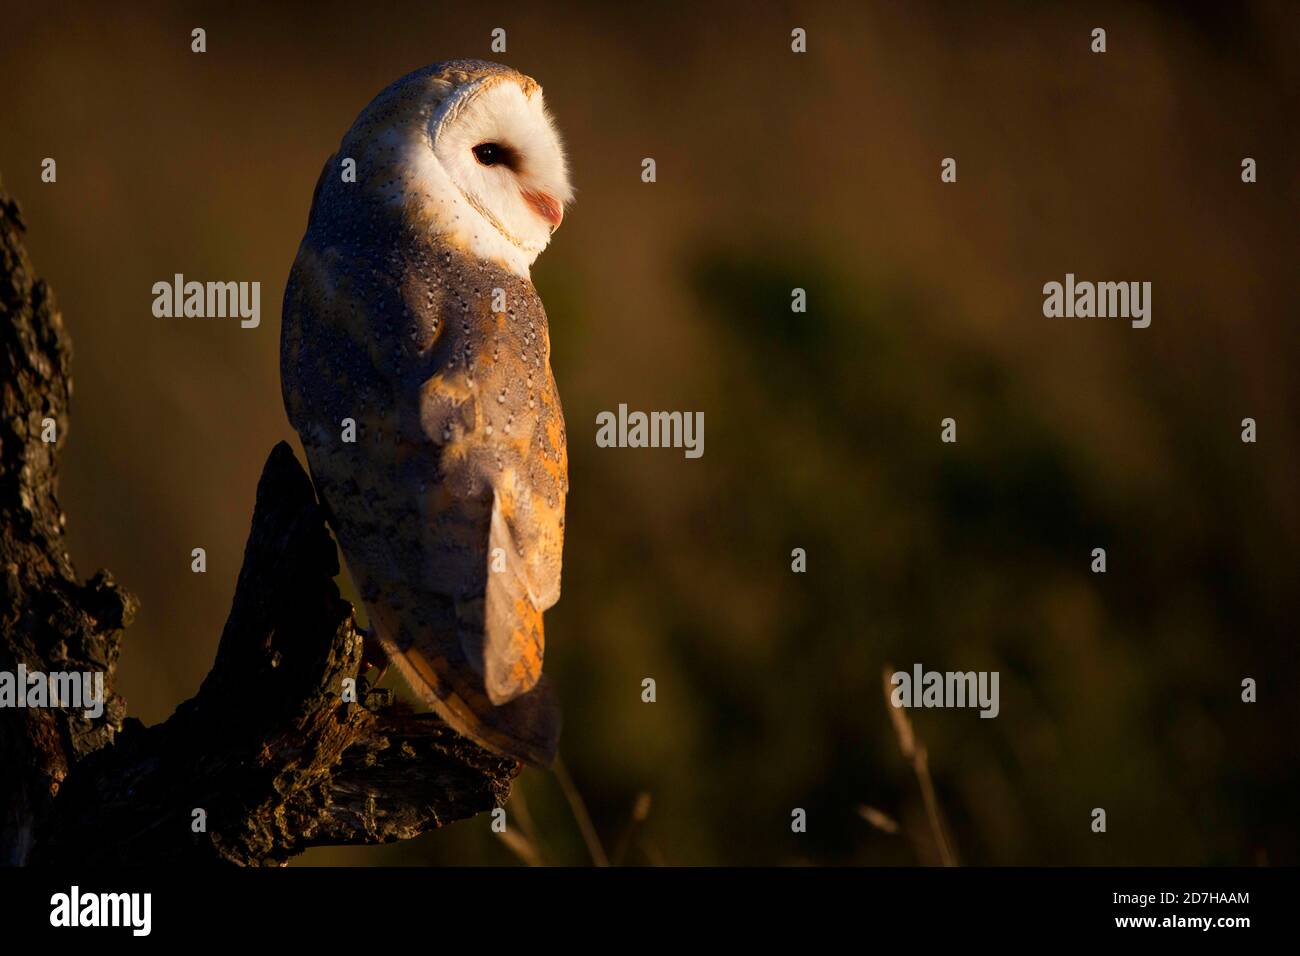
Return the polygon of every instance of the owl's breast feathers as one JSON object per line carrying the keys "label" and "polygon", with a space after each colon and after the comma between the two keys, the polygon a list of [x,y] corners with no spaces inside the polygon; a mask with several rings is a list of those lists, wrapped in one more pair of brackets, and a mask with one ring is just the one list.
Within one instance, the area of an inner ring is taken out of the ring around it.
{"label": "owl's breast feathers", "polygon": [[[284,398],[339,541],[368,611],[372,630],[416,692],[460,732],[493,750],[544,766],[554,758],[560,713],[542,669],[544,645],[542,615],[559,597],[568,462],[563,415],[550,367],[546,315],[531,283],[435,238],[412,244],[397,236],[350,234],[347,241],[324,241],[309,228],[286,286],[281,355]],[[348,418],[355,422],[355,441],[345,441]]]}

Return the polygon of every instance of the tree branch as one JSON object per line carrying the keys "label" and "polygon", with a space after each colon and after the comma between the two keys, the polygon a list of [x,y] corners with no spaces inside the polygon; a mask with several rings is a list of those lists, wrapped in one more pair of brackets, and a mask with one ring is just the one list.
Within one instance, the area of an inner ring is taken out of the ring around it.
{"label": "tree branch", "polygon": [[80,585],[63,546],[64,517],[56,500],[56,455],[68,426],[69,340],[45,283],[32,277],[18,206],[0,189],[0,367],[4,418],[0,425],[0,672],[102,672],[107,702],[102,717],[90,720],[81,709],[0,707],[0,861],[12,864],[214,862],[277,864],[313,845],[382,843],[403,839],[504,803],[519,765],[474,745],[431,715],[384,703],[382,693],[352,703],[344,700],[345,679],[360,682],[363,638],[335,584],[339,557],[309,479],[286,442],[273,448],[261,476],[244,560],[214,665],[197,694],[163,723],[149,728],[125,716],[125,702],[112,693],[120,643],[137,603],[103,571]]}

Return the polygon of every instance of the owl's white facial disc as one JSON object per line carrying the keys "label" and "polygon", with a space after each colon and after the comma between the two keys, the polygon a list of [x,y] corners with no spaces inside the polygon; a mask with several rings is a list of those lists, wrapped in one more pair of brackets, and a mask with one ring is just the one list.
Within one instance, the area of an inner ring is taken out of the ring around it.
{"label": "owl's white facial disc", "polygon": [[516,272],[527,277],[528,268],[546,246],[562,218],[564,206],[572,199],[565,158],[557,131],[544,104],[541,88],[529,80],[495,76],[472,82],[448,99],[431,119],[430,130],[434,159],[465,202],[457,204],[457,221],[446,225],[483,257],[502,260]]}

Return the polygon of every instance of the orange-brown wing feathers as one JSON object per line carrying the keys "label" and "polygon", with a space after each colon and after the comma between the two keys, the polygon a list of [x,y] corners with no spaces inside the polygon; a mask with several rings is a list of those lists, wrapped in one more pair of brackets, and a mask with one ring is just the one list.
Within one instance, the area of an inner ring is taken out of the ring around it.
{"label": "orange-brown wing feathers", "polygon": [[[532,284],[479,262],[456,272],[454,256],[434,256],[440,271],[406,267],[386,275],[366,272],[336,250],[318,251],[305,240],[286,292],[282,356],[285,400],[377,636],[415,691],[460,732],[493,749],[537,764],[550,764],[558,737],[559,711],[543,672],[542,612],[558,599],[567,472],[562,413],[549,367],[545,314]],[[341,442],[338,423],[347,416],[358,424],[355,444]],[[505,288],[511,309],[497,314],[490,307],[492,288]]]}

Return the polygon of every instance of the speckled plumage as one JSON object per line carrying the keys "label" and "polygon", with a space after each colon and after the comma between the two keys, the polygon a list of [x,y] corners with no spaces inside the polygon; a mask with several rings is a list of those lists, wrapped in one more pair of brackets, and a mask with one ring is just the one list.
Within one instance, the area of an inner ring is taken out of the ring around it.
{"label": "speckled plumage", "polygon": [[[511,254],[496,258],[475,232],[495,225],[463,211],[455,194],[421,168],[421,136],[459,104],[447,102],[470,84],[516,83],[526,94],[533,81],[496,64],[457,61],[416,72],[389,87],[362,113],[320,175],[306,233],[286,287],[281,352],[283,393],[290,420],[303,442],[317,487],[368,612],[371,630],[418,694],[459,731],[492,749],[538,765],[552,762],[559,730],[559,709],[543,672],[543,613],[559,598],[567,472],[565,426],[553,376],[546,314],[534,286]],[[344,156],[357,160],[357,183],[345,183],[338,172]],[[356,420],[356,443],[342,441],[343,421]],[[505,311],[493,312],[494,289],[504,291]]]}

